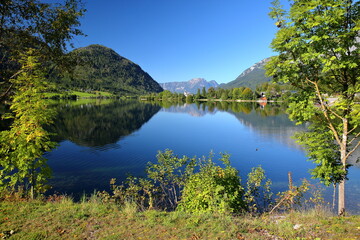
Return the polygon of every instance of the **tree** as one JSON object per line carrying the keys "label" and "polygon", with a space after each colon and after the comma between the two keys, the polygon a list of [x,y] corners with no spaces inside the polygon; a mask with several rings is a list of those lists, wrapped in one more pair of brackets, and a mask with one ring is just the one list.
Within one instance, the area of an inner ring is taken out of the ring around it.
{"label": "tree", "polygon": [[11,126],[10,130],[0,132],[0,188],[2,191],[9,187],[13,188],[20,185],[24,186],[26,191],[29,191],[31,197],[34,198],[35,194],[46,190],[45,182],[50,175],[50,170],[46,164],[46,159],[42,156],[44,151],[48,151],[56,145],[50,141],[50,135],[44,128],[44,124],[51,124],[54,113],[47,105],[42,92],[47,89],[47,85],[41,65],[33,50],[29,50],[20,62],[22,66],[21,71],[17,78],[11,80],[11,83],[15,85],[16,94],[13,99],[10,109],[14,112],[15,116],[10,115],[14,120]]}
{"label": "tree", "polygon": [[223,91],[221,95],[221,100],[227,100],[228,98],[228,96],[227,91]]}
{"label": "tree", "polygon": [[356,93],[360,91],[360,74],[359,70],[360,64],[359,52],[360,24],[360,5],[358,1],[346,0],[293,0],[289,11],[285,11],[280,5],[279,0],[274,0],[269,16],[277,20],[276,24],[279,29],[271,45],[273,49],[280,54],[271,58],[266,67],[267,75],[272,76],[276,82],[289,82],[298,89],[298,94],[293,100],[289,107],[290,118],[300,123],[310,122],[309,131],[297,134],[298,141],[306,148],[310,160],[317,164],[312,174],[326,184],[339,184],[338,201],[338,215],[345,213],[345,182],[347,174],[348,161],[353,152],[359,147],[359,140],[360,107],[354,100]]}
{"label": "tree", "polygon": [[194,100],[197,100],[201,98],[200,90],[198,87],[197,92],[196,96],[195,94]]}
{"label": "tree", "polygon": [[202,94],[201,94],[203,98],[206,98],[207,96],[206,88],[204,86],[202,89]]}
{"label": "tree", "polygon": [[194,99],[192,94],[188,94],[186,97],[186,103],[193,103]]}
{"label": "tree", "polygon": [[240,96],[241,96],[242,99],[248,100],[252,100],[253,98],[253,94],[254,94],[252,90],[249,88],[245,88],[242,92]]}
{"label": "tree", "polygon": [[216,93],[215,88],[211,87],[208,89],[207,96],[208,99],[212,99],[216,98]]}
{"label": "tree", "polygon": [[49,75],[56,67],[65,66],[69,63],[65,57],[66,48],[69,42],[73,37],[83,33],[77,28],[80,24],[79,18],[84,12],[78,0],[67,0],[62,4],[54,4],[42,3],[36,0],[6,0],[0,2],[0,56],[1,60],[0,71],[0,101],[10,105],[11,112],[0,117],[2,121],[5,117],[14,120],[8,130],[0,132],[0,190],[13,189],[18,186],[23,185],[32,198],[36,193],[45,191],[45,182],[50,173],[46,165],[46,160],[42,157],[44,152],[49,150],[55,145],[50,140],[48,132],[44,130],[44,125],[52,123],[52,114],[43,98],[43,93],[48,90],[49,85],[46,80]]}
{"label": "tree", "polygon": [[241,97],[241,93],[244,91],[245,87],[242,87],[238,88],[234,88],[232,91],[232,95],[234,100],[242,98]]}
{"label": "tree", "polygon": [[28,47],[35,49],[40,53],[42,63],[47,67],[62,66],[69,67],[71,64],[64,54],[70,41],[77,35],[83,35],[81,31],[77,28],[80,24],[79,19],[83,14],[85,10],[81,6],[81,0],[67,0],[62,4],[56,4],[42,3],[37,0],[6,0],[0,2],[0,56],[2,60],[0,70],[0,101],[4,101],[5,98],[9,96],[15,83],[9,83],[13,79],[20,73],[22,65],[19,63],[23,53],[27,52]]}

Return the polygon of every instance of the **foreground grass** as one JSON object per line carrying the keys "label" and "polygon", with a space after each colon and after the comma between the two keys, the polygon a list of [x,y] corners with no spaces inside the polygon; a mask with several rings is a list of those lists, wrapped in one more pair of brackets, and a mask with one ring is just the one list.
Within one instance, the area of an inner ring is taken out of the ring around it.
{"label": "foreground grass", "polygon": [[327,212],[314,210],[301,213],[297,212],[280,216],[272,216],[264,215],[259,217],[245,216],[236,216],[213,214],[190,214],[179,212],[163,212],[152,210],[140,212],[131,204],[123,206],[112,204],[103,204],[94,199],[75,204],[71,199],[64,198],[55,202],[46,202],[37,200],[29,201],[0,201],[0,238],[13,239],[360,239],[360,216],[352,216],[341,218],[329,216]]}

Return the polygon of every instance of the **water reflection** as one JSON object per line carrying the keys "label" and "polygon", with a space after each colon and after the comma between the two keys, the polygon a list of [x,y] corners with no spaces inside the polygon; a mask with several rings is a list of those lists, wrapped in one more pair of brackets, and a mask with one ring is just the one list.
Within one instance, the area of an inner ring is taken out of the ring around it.
{"label": "water reflection", "polygon": [[292,137],[295,132],[305,130],[306,126],[295,126],[293,122],[289,120],[287,114],[285,114],[286,106],[278,104],[269,104],[264,106],[254,102],[241,103],[235,102],[226,102],[205,102],[193,104],[162,104],[162,102],[157,103],[164,108],[160,111],[174,113],[185,113],[195,117],[203,117],[209,114],[215,114],[218,112],[226,112],[231,114],[242,124],[257,133],[277,140],[283,144],[285,144],[297,149],[301,149],[301,148]]}
{"label": "water reflection", "polygon": [[137,101],[107,101],[93,102],[90,101],[79,104],[72,102],[62,103],[57,106],[58,115],[55,121],[54,127],[52,131],[57,133],[56,139],[59,143],[64,140],[68,140],[80,146],[91,147],[97,149],[107,149],[117,147],[117,144],[120,139],[131,134],[137,130],[160,110],[160,106],[140,103]]}
{"label": "water reflection", "polygon": [[[169,148],[179,155],[196,156],[207,155],[212,149],[214,153],[227,152],[231,154],[232,165],[237,168],[244,179],[251,168],[260,165],[265,169],[269,178],[273,180],[273,191],[278,192],[287,188],[287,172],[292,170],[295,181],[305,177],[310,179],[309,169],[314,167],[312,163],[307,162],[303,152],[291,137],[295,131],[304,130],[305,126],[295,126],[288,118],[284,111],[287,106],[273,105],[260,106],[256,103],[210,102],[193,104],[152,102],[148,103],[132,101],[78,102],[57,104],[59,114],[54,128],[58,135],[57,139],[60,143],[58,148],[46,155],[54,175],[50,182],[53,187],[53,192],[73,194],[91,193],[95,190],[108,190],[110,179],[115,177],[120,181],[125,179],[127,173],[137,176],[143,176],[147,162],[154,161],[157,151]],[[349,199],[356,199],[359,194],[359,168],[353,167],[348,178],[355,181],[349,181]],[[359,204],[355,201],[353,205]]]}

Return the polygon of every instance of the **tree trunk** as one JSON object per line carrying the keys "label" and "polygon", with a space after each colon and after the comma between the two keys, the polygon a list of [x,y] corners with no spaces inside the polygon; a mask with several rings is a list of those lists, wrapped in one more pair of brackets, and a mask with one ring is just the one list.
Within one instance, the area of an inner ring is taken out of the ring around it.
{"label": "tree trunk", "polygon": [[338,200],[338,215],[341,216],[345,214],[345,179],[339,183]]}
{"label": "tree trunk", "polygon": [[[343,128],[342,145],[340,146],[341,162],[343,166],[343,170],[346,171],[347,153],[347,141],[348,135],[347,137],[348,129],[348,121],[346,118],[342,120],[344,124]],[[345,215],[345,176],[342,181],[339,183],[338,202],[338,215],[341,216]]]}
{"label": "tree trunk", "polygon": [[[338,199],[338,215],[341,216],[345,215],[345,177],[344,178],[339,184]],[[346,169],[346,152],[347,154],[346,147],[346,141],[343,147],[342,145],[341,152],[341,160],[343,167],[344,172]],[[345,135],[342,137],[346,139],[344,140],[347,140],[347,136]]]}

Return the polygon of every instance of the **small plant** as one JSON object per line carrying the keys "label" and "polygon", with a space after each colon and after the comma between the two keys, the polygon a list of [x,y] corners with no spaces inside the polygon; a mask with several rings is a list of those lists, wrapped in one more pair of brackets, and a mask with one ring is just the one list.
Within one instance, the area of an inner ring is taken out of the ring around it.
{"label": "small plant", "polygon": [[248,210],[253,213],[262,212],[266,211],[272,202],[272,193],[270,187],[272,183],[270,179],[266,179],[265,171],[260,166],[258,167],[252,168],[252,171],[248,175],[246,191],[244,195],[244,199],[248,206]]}
{"label": "small plant", "polygon": [[111,203],[109,202],[116,203],[122,205],[131,203],[138,206],[136,207],[142,210],[151,209],[154,207],[154,196],[157,191],[158,193],[158,188],[154,186],[150,180],[142,178],[138,178],[131,176],[129,176],[126,181],[119,185],[116,185],[116,179],[114,178],[110,180],[111,189],[112,191],[112,195],[105,191],[97,192],[97,197],[99,197],[103,203],[107,203]]}
{"label": "small plant", "polygon": [[305,178],[302,183],[299,187],[295,186],[292,185],[292,180],[290,181],[289,190],[282,192],[278,193],[278,198],[276,199],[276,203],[275,205],[269,213],[271,214],[273,212],[277,209],[280,210],[287,211],[292,210],[297,206],[301,206],[302,201],[301,200],[303,199],[304,195],[309,189],[310,184]]}
{"label": "small plant", "polygon": [[146,170],[148,178],[152,180],[156,185],[160,187],[161,194],[163,198],[162,204],[166,206],[167,209],[175,209],[180,199],[181,191],[185,183],[190,176],[194,174],[195,168],[197,164],[196,162],[196,158],[188,158],[186,155],[180,158],[175,155],[172,150],[167,149],[163,152],[159,151],[157,158],[158,162],[155,164],[150,162]]}
{"label": "small plant", "polygon": [[215,165],[212,159],[212,155],[207,159],[203,158],[200,162],[200,171],[190,176],[186,182],[182,194],[182,198],[177,209],[178,210],[188,212],[238,212],[245,208],[245,204],[242,199],[244,192],[238,172],[235,168],[231,167],[228,154],[222,154],[220,161],[224,162],[225,168]]}
{"label": "small plant", "polygon": [[126,181],[119,185],[116,185],[116,180],[114,177],[110,182],[112,193],[111,195],[105,191],[96,193],[104,202],[114,202],[119,204],[123,204],[129,202],[137,204],[138,208],[142,210],[151,209],[159,209],[174,210],[177,206],[180,199],[181,191],[186,181],[194,172],[196,164],[196,158],[189,158],[185,156],[181,158],[174,155],[172,151],[167,149],[163,152],[160,151],[157,156],[158,162],[156,163],[149,163],[146,170],[147,174],[147,178],[139,178],[131,176],[127,177]]}

